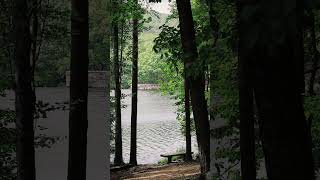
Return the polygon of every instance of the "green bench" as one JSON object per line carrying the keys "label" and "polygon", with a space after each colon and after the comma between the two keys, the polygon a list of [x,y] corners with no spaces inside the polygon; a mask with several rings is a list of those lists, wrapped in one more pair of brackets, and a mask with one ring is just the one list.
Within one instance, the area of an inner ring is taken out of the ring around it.
{"label": "green bench", "polygon": [[[181,157],[182,156],[185,161],[186,153],[185,152],[181,152],[181,153],[168,154],[164,154],[160,155],[160,156],[168,159],[168,163],[172,163],[172,157],[176,156],[180,156]],[[193,154],[193,152],[190,153]]]}

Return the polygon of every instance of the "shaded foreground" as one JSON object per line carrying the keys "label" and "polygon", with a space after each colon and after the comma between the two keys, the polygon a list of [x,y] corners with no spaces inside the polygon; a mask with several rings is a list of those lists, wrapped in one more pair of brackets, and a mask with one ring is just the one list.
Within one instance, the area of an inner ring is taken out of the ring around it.
{"label": "shaded foreground", "polygon": [[184,179],[197,179],[200,173],[200,166],[198,162],[192,162],[188,163],[177,163],[165,165],[143,165],[121,170],[122,171],[112,172],[111,177],[112,180],[120,180],[118,179],[127,180],[145,179],[147,180],[151,179],[164,180],[171,180],[175,179],[175,180],[179,179],[183,180]]}

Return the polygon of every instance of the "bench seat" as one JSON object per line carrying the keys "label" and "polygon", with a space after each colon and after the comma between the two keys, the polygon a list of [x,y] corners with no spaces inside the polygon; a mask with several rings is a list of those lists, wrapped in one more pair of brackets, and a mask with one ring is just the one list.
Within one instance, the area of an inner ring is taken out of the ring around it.
{"label": "bench seat", "polygon": [[[164,157],[168,159],[168,163],[171,163],[172,161],[172,157],[177,156],[182,156],[183,158],[184,159],[185,159],[186,153],[184,152],[179,153],[167,154],[163,154],[159,156]],[[193,154],[193,152],[190,153]]]}

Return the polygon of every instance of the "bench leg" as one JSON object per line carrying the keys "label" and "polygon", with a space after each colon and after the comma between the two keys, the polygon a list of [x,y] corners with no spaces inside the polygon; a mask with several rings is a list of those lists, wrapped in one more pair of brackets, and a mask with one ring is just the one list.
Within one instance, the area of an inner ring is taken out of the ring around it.
{"label": "bench leg", "polygon": [[170,155],[168,158],[168,164],[172,162],[172,157]]}

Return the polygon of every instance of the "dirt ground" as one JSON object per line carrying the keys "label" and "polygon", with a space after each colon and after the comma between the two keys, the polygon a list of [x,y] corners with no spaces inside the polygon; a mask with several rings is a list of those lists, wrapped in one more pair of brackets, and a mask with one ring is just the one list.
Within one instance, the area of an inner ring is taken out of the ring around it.
{"label": "dirt ground", "polygon": [[125,170],[118,171],[111,174],[111,179],[114,180],[176,180],[199,179],[197,178],[200,172],[200,166],[197,162],[193,162],[191,163],[175,163],[167,165],[143,165],[135,167],[130,168]]}

